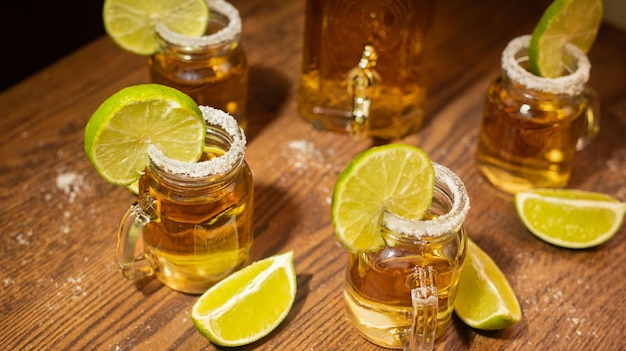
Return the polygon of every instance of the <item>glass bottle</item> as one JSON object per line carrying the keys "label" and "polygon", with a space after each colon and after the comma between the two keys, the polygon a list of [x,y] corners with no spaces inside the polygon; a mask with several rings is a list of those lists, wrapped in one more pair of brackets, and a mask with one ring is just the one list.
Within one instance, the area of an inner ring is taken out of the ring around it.
{"label": "glass bottle", "polygon": [[390,140],[402,137],[418,130],[422,126],[426,91],[425,72],[423,64],[426,43],[434,10],[434,0],[392,0],[388,1],[368,0],[306,0],[305,27],[300,85],[297,97],[299,114],[315,128],[349,133],[356,137],[363,136]]}

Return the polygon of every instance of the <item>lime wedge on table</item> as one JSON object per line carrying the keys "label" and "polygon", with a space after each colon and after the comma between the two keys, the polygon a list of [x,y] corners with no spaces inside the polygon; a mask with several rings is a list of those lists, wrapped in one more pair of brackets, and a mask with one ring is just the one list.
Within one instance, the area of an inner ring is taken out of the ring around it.
{"label": "lime wedge on table", "polygon": [[580,48],[586,54],[593,44],[602,20],[603,6],[602,0],[555,0],[546,10],[532,33],[529,49],[529,63],[531,71],[536,75],[551,78],[560,76],[563,71],[562,58],[564,45],[569,42]]}
{"label": "lime wedge on table", "polygon": [[86,155],[99,174],[110,183],[118,185],[129,185],[139,178],[149,163],[148,146],[153,143],[166,157],[185,162],[196,162],[203,154],[206,126],[200,110],[193,99],[178,90],[157,84],[144,84],[124,88],[106,99],[92,115],[85,128],[84,143]]}
{"label": "lime wedge on table", "polygon": [[362,252],[375,250],[385,245],[380,233],[383,209],[408,219],[417,220],[421,219],[429,208],[432,200],[435,176],[432,164],[426,153],[419,148],[403,144],[389,144],[371,148],[359,154],[353,159],[339,176],[335,184],[331,207],[332,222],[339,240],[350,252]]}
{"label": "lime wedge on table", "polygon": [[239,346],[248,344],[260,339],[268,334],[280,324],[288,314],[294,302],[296,293],[296,278],[292,251],[258,261],[232,274],[206,291],[197,301],[192,308],[191,317],[198,331],[215,344],[226,346]]}
{"label": "lime wedge on table", "polygon": [[174,32],[182,35],[195,37],[203,35],[207,27],[209,16],[209,8],[204,0],[106,0],[103,9],[103,18],[106,31],[111,38],[122,48],[133,53],[141,55],[150,55],[156,52],[159,46],[155,29],[157,22],[161,22]]}
{"label": "lime wedge on table", "polygon": [[477,245],[472,241],[468,239],[468,254],[461,273],[455,305],[455,311],[458,317],[466,324],[476,329],[491,330],[504,329],[520,321],[522,316],[521,308],[513,290],[506,277],[493,260]]}
{"label": "lime wedge on table", "polygon": [[621,226],[626,210],[626,203],[622,203],[607,195],[599,193],[570,189],[535,189],[515,194],[515,204],[518,214],[525,225],[533,234],[545,241],[558,246],[569,248],[586,248],[598,245],[610,239]]}

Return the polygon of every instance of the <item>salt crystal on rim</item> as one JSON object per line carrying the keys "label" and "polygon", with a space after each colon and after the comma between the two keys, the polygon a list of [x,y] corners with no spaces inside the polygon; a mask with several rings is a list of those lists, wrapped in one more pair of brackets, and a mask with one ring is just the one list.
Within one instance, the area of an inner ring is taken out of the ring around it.
{"label": "salt crystal on rim", "polygon": [[591,65],[586,55],[577,47],[570,43],[566,43],[564,50],[575,58],[576,64],[576,70],[570,74],[555,78],[538,77],[520,66],[519,62],[528,58],[526,57],[515,57],[519,52],[528,49],[532,35],[523,35],[510,41],[502,54],[501,61],[503,71],[513,80],[523,85],[529,89],[556,94],[575,95],[581,94],[584,91],[586,82],[589,80]]}
{"label": "salt crystal on rim", "polygon": [[445,184],[451,192],[453,203],[452,207],[449,212],[431,220],[410,220],[389,212],[384,212],[383,222],[386,228],[393,232],[406,234],[416,238],[429,237],[438,237],[455,230],[461,227],[469,210],[469,200],[466,189],[463,183],[457,175],[449,169],[437,163],[433,162],[433,167],[435,171],[436,180]]}
{"label": "salt crystal on rim", "polygon": [[164,155],[162,151],[152,144],[148,146],[148,153],[153,162],[168,172],[175,174],[183,174],[193,178],[198,178],[227,173],[239,162],[243,159],[245,150],[246,140],[244,133],[232,116],[221,110],[206,106],[199,106],[207,125],[217,125],[226,131],[233,139],[229,149],[226,153],[210,160],[195,163],[191,162],[185,162],[169,158]]}
{"label": "salt crystal on rim", "polygon": [[160,22],[156,24],[156,31],[158,35],[166,41],[180,46],[189,47],[198,47],[216,45],[235,40],[238,35],[240,35],[242,28],[241,19],[238,11],[234,6],[227,2],[222,0],[206,0],[209,7],[210,11],[222,14],[229,19],[227,26],[215,33],[199,37],[189,37],[172,31],[164,24]]}

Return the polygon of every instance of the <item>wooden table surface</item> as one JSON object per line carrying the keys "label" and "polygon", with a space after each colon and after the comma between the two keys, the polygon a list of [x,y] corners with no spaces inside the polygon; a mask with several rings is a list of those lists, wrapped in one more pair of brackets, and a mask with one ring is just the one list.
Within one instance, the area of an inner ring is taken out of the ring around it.
{"label": "wooden table surface", "polygon": [[[147,60],[119,49],[108,37],[102,37],[0,94],[0,228],[0,350],[219,350],[195,330],[189,314],[196,297],[175,292],[152,280],[136,283],[124,279],[113,264],[118,222],[135,197],[124,188],[108,184],[98,176],[83,153],[83,130],[89,117],[104,99],[125,86],[148,82]],[[497,197],[478,174],[473,159],[485,89],[499,71],[499,56],[506,43],[515,36],[530,33],[549,1],[480,1],[450,0],[438,2],[427,62],[430,86],[426,109],[427,119],[421,131],[400,141],[423,148],[434,160],[454,170],[467,185],[472,206],[466,222],[469,235],[497,262],[512,284],[523,310],[523,321],[506,330],[486,332],[468,328],[456,316],[435,349],[439,350],[626,350],[626,297],[626,226],[607,243],[591,250],[571,250],[554,247],[535,238],[522,225],[511,202]],[[355,154],[375,144],[372,140],[353,141],[346,135],[314,130],[298,116],[295,99],[301,61],[304,0],[232,0],[243,17],[243,41],[251,63],[247,160],[255,177],[254,260],[294,249],[298,291],[294,306],[286,320],[269,336],[240,350],[381,350],[358,335],[347,321],[342,298],[346,252],[336,240],[330,221],[330,198],[337,175]],[[603,192],[626,202],[626,33],[604,23],[589,56],[592,63],[591,85],[596,89],[602,102],[601,133],[592,145],[578,154],[569,187]]]}

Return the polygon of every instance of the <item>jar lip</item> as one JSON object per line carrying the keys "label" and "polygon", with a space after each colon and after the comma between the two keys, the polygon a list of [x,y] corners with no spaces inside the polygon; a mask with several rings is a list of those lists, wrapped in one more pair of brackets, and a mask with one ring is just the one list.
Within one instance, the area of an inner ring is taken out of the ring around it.
{"label": "jar lip", "polygon": [[218,109],[206,106],[199,106],[207,125],[216,125],[221,127],[228,135],[232,137],[232,142],[228,151],[221,155],[210,160],[193,163],[176,160],[170,158],[164,155],[162,151],[152,144],[148,145],[148,154],[151,160],[159,167],[170,173],[180,175],[185,175],[194,178],[199,178],[228,173],[237,164],[242,162],[244,156],[246,141],[245,135],[233,117],[227,113]]}
{"label": "jar lip", "polygon": [[501,60],[502,69],[511,79],[521,84],[529,89],[561,95],[578,95],[584,91],[585,85],[589,78],[591,65],[586,55],[577,47],[569,42],[565,44],[564,50],[574,58],[576,62],[576,69],[570,74],[555,78],[549,78],[536,76],[518,64],[527,56],[522,57],[516,56],[523,50],[528,50],[530,43],[531,35],[522,35],[510,41],[502,53]]}
{"label": "jar lip", "polygon": [[419,239],[425,237],[440,237],[448,233],[457,231],[463,224],[470,207],[469,202],[469,198],[464,184],[456,174],[446,167],[436,163],[432,162],[436,177],[436,181],[443,183],[448,189],[453,200],[452,207],[449,212],[431,220],[410,220],[393,213],[387,211],[383,211],[383,225],[392,232],[404,234]]}
{"label": "jar lip", "polygon": [[222,44],[236,40],[241,33],[242,23],[238,10],[231,4],[223,0],[206,0],[209,7],[210,11],[224,15],[228,20],[228,25],[215,33],[198,37],[191,37],[179,34],[168,28],[164,23],[160,22],[156,23],[156,33],[167,42],[183,47],[193,48],[194,47],[203,47]]}

